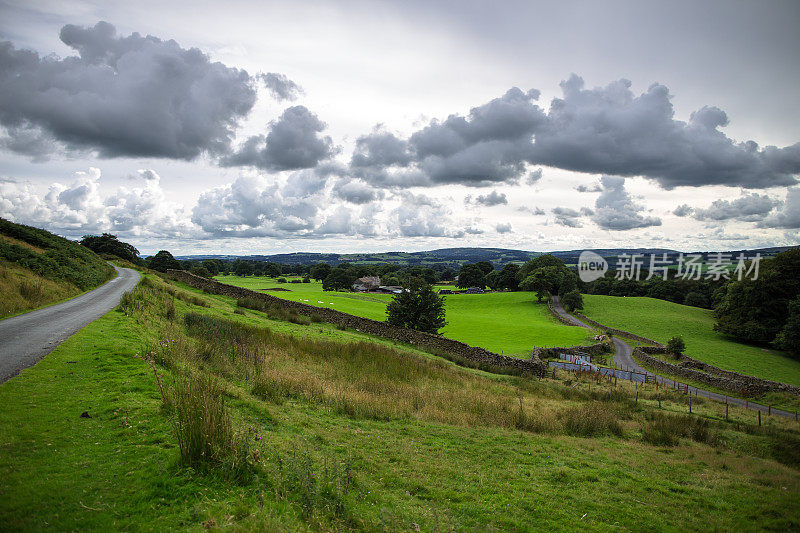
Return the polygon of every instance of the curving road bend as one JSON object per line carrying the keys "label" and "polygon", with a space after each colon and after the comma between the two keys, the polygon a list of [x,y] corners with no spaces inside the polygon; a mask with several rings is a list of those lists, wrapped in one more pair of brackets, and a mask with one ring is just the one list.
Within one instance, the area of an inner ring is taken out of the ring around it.
{"label": "curving road bend", "polygon": [[118,305],[123,294],[133,289],[141,277],[139,273],[131,269],[114,267],[118,273],[116,277],[97,288],[70,300],[0,321],[0,384],[27,368],[32,366],[56,348],[60,343],[85,326],[108,312]]}
{"label": "curving road bend", "polygon": [[[616,349],[613,360],[616,367],[622,370],[618,377],[625,379],[625,373],[631,378],[631,373],[647,375],[653,376],[659,383],[669,387],[674,387],[678,384],[683,384],[650,372],[638,365],[632,356],[632,349],[630,345],[618,338],[611,337]],[[731,404],[762,411],[766,413],[771,410],[773,414],[788,418],[795,418],[795,413],[773,408],[755,403],[687,385],[689,393],[722,402],[727,402]],[[559,296],[552,296],[553,310],[561,317],[573,325],[590,329],[595,329],[565,311],[560,303]]]}

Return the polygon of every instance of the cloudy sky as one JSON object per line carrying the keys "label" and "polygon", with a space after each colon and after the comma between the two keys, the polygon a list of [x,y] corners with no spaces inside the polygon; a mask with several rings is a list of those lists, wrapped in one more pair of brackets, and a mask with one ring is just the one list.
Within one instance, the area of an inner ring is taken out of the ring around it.
{"label": "cloudy sky", "polygon": [[545,250],[632,246],[719,250],[800,244],[800,31],[799,1],[746,1],[360,2],[283,2],[230,0],[206,8],[196,2],[52,2],[0,0],[0,216],[72,237],[108,231],[149,253],[166,248],[177,254],[419,250],[466,245]]}

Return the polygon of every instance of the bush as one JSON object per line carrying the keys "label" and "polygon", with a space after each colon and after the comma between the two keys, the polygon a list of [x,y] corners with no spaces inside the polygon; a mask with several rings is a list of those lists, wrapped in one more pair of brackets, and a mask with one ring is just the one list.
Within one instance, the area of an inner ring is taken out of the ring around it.
{"label": "bush", "polygon": [[573,290],[568,292],[561,297],[561,303],[564,308],[567,312],[571,312],[575,310],[583,310],[583,301],[582,296],[577,290]]}
{"label": "bush", "polygon": [[666,347],[666,352],[674,357],[679,360],[685,348],[685,343],[681,336],[674,336],[668,340]]}
{"label": "bush", "polygon": [[276,279],[277,283],[287,283],[287,282],[286,278],[282,277]]}

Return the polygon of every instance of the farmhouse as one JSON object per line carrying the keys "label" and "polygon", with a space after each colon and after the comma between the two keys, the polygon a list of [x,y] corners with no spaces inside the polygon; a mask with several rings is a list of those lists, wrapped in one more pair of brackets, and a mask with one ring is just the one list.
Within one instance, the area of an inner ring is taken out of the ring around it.
{"label": "farmhouse", "polygon": [[353,290],[360,292],[366,292],[374,290],[380,287],[380,277],[368,276],[357,279],[353,286]]}

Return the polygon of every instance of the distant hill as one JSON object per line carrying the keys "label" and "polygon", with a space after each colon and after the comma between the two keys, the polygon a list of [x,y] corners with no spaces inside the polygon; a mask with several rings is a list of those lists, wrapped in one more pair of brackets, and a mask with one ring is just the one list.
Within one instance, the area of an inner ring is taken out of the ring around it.
{"label": "distant hill", "polygon": [[0,314],[0,318],[69,298],[101,284],[113,276],[114,270],[109,264],[93,252],[77,243],[40,229],[13,223],[0,217]]}
{"label": "distant hill", "polygon": [[[354,253],[348,254],[303,252],[267,255],[185,255],[176,258],[199,260],[212,258],[221,259],[240,259],[288,264],[310,264],[323,262],[335,265],[342,262],[363,263],[389,263],[403,265],[442,265],[457,267],[464,263],[471,263],[481,261],[491,261],[497,269],[511,262],[521,263],[544,253],[549,253],[561,259],[567,264],[576,264],[579,254],[584,250],[574,250],[547,252],[541,252],[496,248],[445,248],[435,250],[416,252],[400,252]],[[669,259],[674,259],[680,253],[675,250],[660,248],[613,248],[611,249],[593,249],[594,252],[606,258],[613,264],[618,256],[624,254],[667,254]],[[743,251],[749,256],[759,252],[764,257],[772,256],[791,247],[775,247],[755,250],[731,250],[724,253],[738,254]],[[697,252],[705,256],[713,252]]]}

